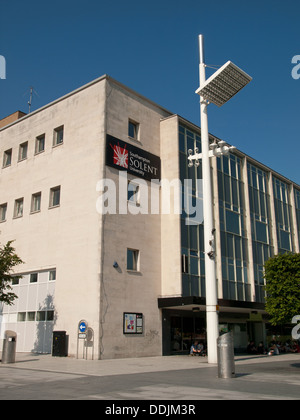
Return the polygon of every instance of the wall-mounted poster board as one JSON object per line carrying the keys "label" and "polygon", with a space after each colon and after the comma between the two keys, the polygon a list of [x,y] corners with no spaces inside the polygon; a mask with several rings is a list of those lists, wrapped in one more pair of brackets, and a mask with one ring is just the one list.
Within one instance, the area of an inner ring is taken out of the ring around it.
{"label": "wall-mounted poster board", "polygon": [[124,313],[123,316],[123,334],[143,334],[143,314],[141,313]]}

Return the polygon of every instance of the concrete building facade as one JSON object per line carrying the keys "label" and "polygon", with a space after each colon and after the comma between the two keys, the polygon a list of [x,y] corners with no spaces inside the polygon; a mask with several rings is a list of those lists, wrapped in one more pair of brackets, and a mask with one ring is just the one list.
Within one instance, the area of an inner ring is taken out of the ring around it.
{"label": "concrete building facade", "polygon": [[[52,331],[66,331],[68,338],[68,355],[76,355],[86,344],[89,355],[93,347],[94,357],[102,359],[136,357],[187,352],[193,339],[205,339],[205,277],[203,235],[203,220],[194,217],[191,206],[202,206],[201,167],[189,168],[187,164],[188,148],[201,147],[199,127],[157,105],[106,75],[38,110],[5,124],[0,130],[0,155],[2,159],[0,193],[0,244],[13,240],[18,254],[25,263],[17,269],[23,277],[12,286],[18,298],[11,307],[3,305],[0,313],[2,338],[4,330],[11,329],[18,333],[18,351],[51,352]],[[299,252],[300,212],[300,187],[238,150],[227,157],[212,159],[218,288],[220,311],[220,329],[235,331],[235,349],[243,349],[250,338],[266,341],[267,335],[263,285],[263,262],[278,252]],[[85,319],[92,332],[92,340],[88,343],[80,337],[79,322]],[[185,188],[185,179],[191,180],[191,184]]]}

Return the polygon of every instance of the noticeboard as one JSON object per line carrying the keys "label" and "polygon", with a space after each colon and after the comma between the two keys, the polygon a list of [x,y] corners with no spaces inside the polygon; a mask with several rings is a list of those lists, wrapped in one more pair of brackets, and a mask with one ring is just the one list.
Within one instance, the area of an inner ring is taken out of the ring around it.
{"label": "noticeboard", "polygon": [[143,334],[143,314],[141,313],[124,313],[123,316],[123,334]]}

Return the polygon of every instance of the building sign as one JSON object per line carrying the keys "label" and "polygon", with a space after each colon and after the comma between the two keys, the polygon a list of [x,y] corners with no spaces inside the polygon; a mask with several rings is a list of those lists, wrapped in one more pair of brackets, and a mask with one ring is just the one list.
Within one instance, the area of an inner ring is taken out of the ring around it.
{"label": "building sign", "polygon": [[126,170],[128,173],[146,180],[160,179],[161,173],[161,163],[159,157],[134,146],[112,136],[107,134],[106,145],[106,163],[107,165],[119,170]]}
{"label": "building sign", "polygon": [[143,314],[141,313],[124,313],[123,316],[123,334],[143,334]]}

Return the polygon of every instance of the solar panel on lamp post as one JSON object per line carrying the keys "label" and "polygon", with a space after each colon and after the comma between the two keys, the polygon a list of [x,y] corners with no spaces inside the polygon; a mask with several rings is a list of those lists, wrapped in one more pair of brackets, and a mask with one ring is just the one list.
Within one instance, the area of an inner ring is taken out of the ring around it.
{"label": "solar panel on lamp post", "polygon": [[191,166],[193,161],[198,162],[202,158],[203,198],[204,232],[205,250],[205,273],[206,295],[206,315],[207,347],[208,363],[218,363],[217,350],[217,340],[219,336],[218,298],[216,277],[215,256],[215,232],[213,218],[213,202],[211,181],[210,156],[219,156],[228,152],[232,147],[225,146],[226,143],[222,141],[217,144],[213,144],[210,151],[207,112],[207,107],[209,103],[213,103],[219,107],[223,105],[252,80],[252,78],[230,61],[226,63],[210,77],[206,80],[205,72],[204,53],[204,42],[203,35],[199,35],[199,54],[200,58],[199,69],[200,88],[195,92],[200,95],[201,142],[202,150],[201,154],[189,152],[189,166]]}

